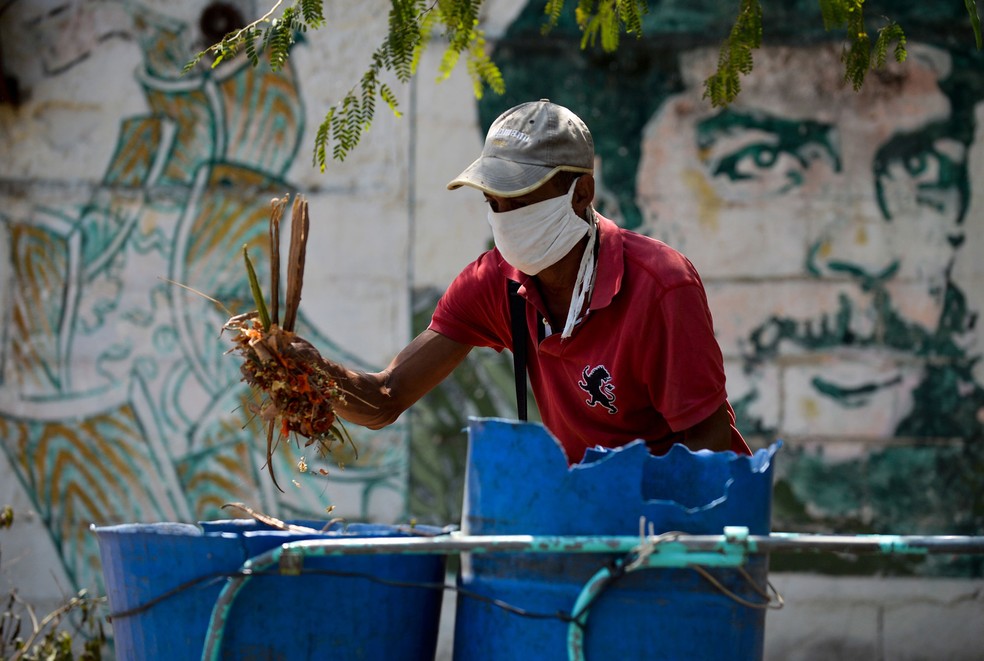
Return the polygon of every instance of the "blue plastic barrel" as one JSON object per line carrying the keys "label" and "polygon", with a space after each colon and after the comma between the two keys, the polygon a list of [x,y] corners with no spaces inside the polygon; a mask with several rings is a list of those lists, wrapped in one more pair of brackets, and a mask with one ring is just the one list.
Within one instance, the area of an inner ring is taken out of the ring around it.
{"label": "blue plastic barrel", "polygon": [[[582,588],[599,569],[614,562],[617,556],[604,554],[474,554],[463,559],[456,610],[454,650],[456,660],[480,661],[498,659],[566,660],[577,655],[591,661],[610,659],[645,659],[756,660],[763,654],[765,610],[740,603],[766,604],[767,556],[754,553],[744,568],[714,568],[705,576],[692,569],[647,569],[625,574],[604,589],[591,605],[581,650],[568,649],[569,618]],[[641,441],[615,450],[590,451],[582,464],[569,468],[558,442],[540,424],[492,419],[472,419],[469,428],[469,450],[462,529],[466,534],[593,535],[639,535],[641,517],[658,534],[671,531],[721,535],[726,526],[746,526],[751,534],[769,534],[771,512],[772,460],[779,443],[748,458],[731,453],[694,453],[677,445],[664,457],[651,456]]]}
{"label": "blue plastic barrel", "polygon": [[[278,573],[253,577],[234,600],[222,635],[222,659],[416,659],[432,661],[436,650],[446,564],[444,555],[419,556],[380,554],[368,556],[305,557],[301,574]],[[245,561],[287,542],[333,536],[377,537],[404,536],[410,533],[394,526],[367,524],[335,525],[324,533],[305,534],[275,530],[250,519],[189,524],[173,523],[127,524],[92,528],[98,538],[104,578],[111,611],[117,660],[201,660],[214,604],[228,577],[237,572]],[[291,522],[320,530],[326,522]]]}

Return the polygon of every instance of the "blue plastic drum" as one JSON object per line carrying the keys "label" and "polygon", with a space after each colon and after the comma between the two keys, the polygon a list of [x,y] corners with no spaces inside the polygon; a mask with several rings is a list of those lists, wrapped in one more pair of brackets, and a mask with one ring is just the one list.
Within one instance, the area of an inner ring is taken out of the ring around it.
{"label": "blue plastic drum", "polygon": [[[381,555],[308,557],[298,575],[276,573],[250,578],[234,601],[222,634],[221,659],[415,659],[432,661],[436,650],[446,564],[444,555]],[[196,660],[202,657],[213,608],[228,576],[236,574],[245,561],[287,542],[330,536],[384,537],[410,534],[394,526],[355,524],[321,533],[303,534],[274,530],[249,519],[192,524],[160,523],[92,527],[98,538],[106,588],[112,613],[113,635],[118,660]],[[325,522],[292,522],[321,530]]]}
{"label": "blue plastic drum", "polygon": [[[644,659],[756,660],[763,655],[768,557],[754,553],[742,568],[681,569],[645,569],[622,575],[607,586],[591,604],[579,649],[569,649],[568,632],[575,603],[583,588],[598,570],[615,562],[614,554],[474,554],[463,559],[456,610],[455,659],[474,661],[505,659],[565,660]],[[504,535],[510,534],[616,536],[639,535],[641,519],[657,533],[674,532],[721,535],[726,526],[746,526],[751,534],[769,534],[771,513],[772,460],[779,443],[748,458],[731,453],[695,453],[676,445],[665,457],[652,457],[641,442],[615,450],[591,451],[582,464],[569,468],[558,442],[539,424],[491,419],[473,419],[471,425],[462,529],[469,534]]]}

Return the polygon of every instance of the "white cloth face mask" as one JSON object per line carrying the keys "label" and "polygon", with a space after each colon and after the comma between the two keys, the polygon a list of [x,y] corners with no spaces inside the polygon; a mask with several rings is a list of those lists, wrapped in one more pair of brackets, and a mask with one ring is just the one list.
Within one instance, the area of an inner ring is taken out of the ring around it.
{"label": "white cloth face mask", "polygon": [[491,226],[495,244],[506,261],[516,269],[531,276],[556,263],[568,253],[589,230],[589,224],[573,211],[572,202],[576,179],[566,196],[558,196],[509,211],[497,213],[490,208],[488,212],[488,221]]}

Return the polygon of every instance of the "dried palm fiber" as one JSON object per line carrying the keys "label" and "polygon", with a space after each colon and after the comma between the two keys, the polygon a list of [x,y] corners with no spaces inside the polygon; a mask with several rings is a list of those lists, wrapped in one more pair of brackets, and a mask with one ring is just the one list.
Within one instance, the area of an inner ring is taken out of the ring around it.
{"label": "dried palm fiber", "polygon": [[346,395],[317,352],[297,337],[294,331],[301,295],[307,242],[310,224],[307,200],[296,194],[291,209],[291,233],[287,259],[287,278],[283,324],[279,319],[280,277],[280,223],[290,199],[289,195],[272,201],[269,233],[271,262],[270,277],[270,306],[266,304],[256,273],[245,245],[243,254],[256,311],[229,318],[223,328],[234,332],[232,352],[242,356],[242,379],[252,388],[255,398],[249,410],[266,424],[266,467],[276,487],[283,491],[277,481],[273,465],[273,453],[280,440],[288,438],[291,433],[304,438],[305,448],[314,444],[321,455],[329,454],[334,443],[348,443],[357,452],[351,437],[335,413],[334,403],[343,401]]}

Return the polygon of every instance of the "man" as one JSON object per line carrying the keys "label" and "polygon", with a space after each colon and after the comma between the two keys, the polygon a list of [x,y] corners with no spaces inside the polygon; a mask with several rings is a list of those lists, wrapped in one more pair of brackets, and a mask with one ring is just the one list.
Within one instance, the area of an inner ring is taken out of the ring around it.
{"label": "man", "polygon": [[654,453],[663,454],[677,441],[694,450],[750,452],[734,424],[734,414],[726,398],[724,369],[700,277],[686,258],[663,243],[621,229],[594,211],[594,145],[588,127],[568,109],[545,100],[518,105],[502,114],[489,129],[482,155],[447,186],[451,189],[468,186],[482,191],[489,205],[489,218],[496,246],[464,269],[440,300],[430,324],[380,373],[357,372],[330,364],[350,396],[336,408],[344,419],[375,429],[394,422],[400,414],[451,373],[475,345],[501,350],[512,346],[508,282],[517,282],[524,301],[530,381],[544,424],[561,443],[571,464],[579,461],[588,447],[615,447],[643,438]]}
{"label": "man", "polygon": [[[497,44],[494,56],[511,95],[546,94],[585,113],[606,139],[597,143],[596,206],[623,226],[664,240],[694,262],[707,282],[727,369],[730,395],[742,433],[759,441],[800,437],[981,437],[984,421],[979,350],[974,350],[981,288],[967,282],[977,231],[972,229],[973,157],[977,107],[984,96],[982,56],[971,39],[954,38],[956,26],[967,25],[966,10],[959,2],[924,11],[918,3],[866,2],[865,13],[876,25],[885,14],[906,27],[909,60],[870,73],[860,93],[843,80],[842,33],[825,30],[815,2],[787,2],[764,13],[764,45],[754,52],[755,70],[742,78],[742,91],[730,108],[713,108],[703,96],[704,82],[717,65],[721,38],[735,21],[732,5],[662,1],[651,3],[643,38],[626,41],[615,55],[580,49],[581,33],[573,19],[552,31],[553,40],[537,39],[544,19],[542,2],[530,2]],[[479,103],[480,115],[489,120],[517,98],[486,96]]]}

